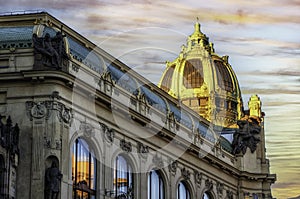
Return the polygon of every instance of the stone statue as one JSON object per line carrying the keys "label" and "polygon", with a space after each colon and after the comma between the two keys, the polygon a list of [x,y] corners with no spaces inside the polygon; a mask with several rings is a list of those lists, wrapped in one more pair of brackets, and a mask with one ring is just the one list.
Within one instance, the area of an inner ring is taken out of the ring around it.
{"label": "stone statue", "polygon": [[45,199],[57,199],[59,194],[59,192],[60,182],[63,175],[61,173],[57,167],[57,165],[55,161],[53,161],[51,167],[46,170],[45,177]]}
{"label": "stone statue", "polygon": [[257,144],[260,140],[259,133],[260,135],[261,127],[259,123],[259,118],[246,116],[246,117],[241,120],[240,119],[237,123],[239,127],[239,128],[236,133],[235,131],[233,142],[232,144],[233,148],[233,154],[239,154],[241,151],[244,155],[246,153],[247,147],[249,147],[252,153],[256,150]]}
{"label": "stone statue", "polygon": [[64,59],[68,58],[63,40],[63,38],[67,35],[63,35],[61,31],[57,32],[55,36],[51,38],[50,34],[46,33],[44,37],[40,37],[40,39],[35,32],[32,36],[33,44],[34,44],[35,60],[35,65],[40,65],[48,67],[52,67],[57,69],[61,69],[63,67],[61,67],[63,60]]}

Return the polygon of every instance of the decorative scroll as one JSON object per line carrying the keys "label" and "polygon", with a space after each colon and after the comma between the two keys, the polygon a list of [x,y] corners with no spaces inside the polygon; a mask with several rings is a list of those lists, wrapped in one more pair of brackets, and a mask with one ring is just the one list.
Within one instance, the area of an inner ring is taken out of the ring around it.
{"label": "decorative scroll", "polygon": [[226,193],[226,199],[233,199],[233,192],[229,190],[227,190]]}
{"label": "decorative scroll", "polygon": [[38,119],[46,118],[44,119],[48,120],[53,111],[56,111],[59,121],[63,121],[65,123],[70,124],[72,118],[71,109],[66,107],[65,105],[59,102],[53,101],[43,101],[39,102],[27,101],[26,104],[27,115],[28,115],[31,121],[33,118]]}
{"label": "decorative scroll", "polygon": [[106,142],[110,144],[113,143],[115,134],[113,129],[109,129],[106,125],[100,122],[99,123],[102,129],[104,138],[106,141]]}
{"label": "decorative scroll", "polygon": [[137,144],[137,150],[139,154],[139,156],[145,159],[147,159],[149,151],[149,147],[139,142]]}
{"label": "decorative scroll", "polygon": [[184,167],[184,168],[181,169],[181,173],[185,180],[189,180],[190,178],[190,171]]}
{"label": "decorative scroll", "polygon": [[202,177],[202,173],[196,170],[194,170],[194,172],[195,182],[199,185],[201,185]]}
{"label": "decorative scroll", "polygon": [[120,142],[120,146],[123,151],[128,152],[128,153],[132,151],[132,146],[130,142],[126,142],[125,139],[122,139]]}
{"label": "decorative scroll", "polygon": [[156,153],[153,157],[152,162],[157,166],[155,167],[162,168],[164,165],[162,158],[162,157],[157,154]]}
{"label": "decorative scroll", "polygon": [[223,194],[224,184],[223,183],[217,182],[217,191],[219,195],[222,195]]}
{"label": "decorative scroll", "polygon": [[95,131],[92,125],[88,123],[84,122],[81,122],[79,129],[81,131],[82,131],[85,137],[93,137],[95,135]]}
{"label": "decorative scroll", "polygon": [[170,172],[174,177],[176,175],[178,164],[176,160],[171,160],[170,158],[168,167]]}
{"label": "decorative scroll", "polygon": [[213,189],[213,182],[211,180],[207,179],[205,181],[205,186],[206,190],[210,191],[211,190]]}
{"label": "decorative scroll", "polygon": [[45,136],[44,139],[44,147],[49,149],[53,149],[60,150],[62,149],[62,141],[63,140],[59,139],[52,140]]}

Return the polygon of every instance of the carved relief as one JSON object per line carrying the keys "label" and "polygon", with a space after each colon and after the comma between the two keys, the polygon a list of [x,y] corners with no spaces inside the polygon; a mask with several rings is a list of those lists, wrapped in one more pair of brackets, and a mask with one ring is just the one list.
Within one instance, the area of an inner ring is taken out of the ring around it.
{"label": "carved relief", "polygon": [[57,139],[53,140],[48,138],[48,137],[45,136],[44,139],[44,147],[48,149],[50,149],[61,150],[62,148],[62,141],[61,139]]}
{"label": "carved relief", "polygon": [[213,182],[211,180],[207,179],[205,181],[205,186],[206,190],[210,191],[211,190],[213,189]]}
{"label": "carved relief", "polygon": [[181,169],[181,173],[185,180],[189,180],[190,178],[190,171],[184,167],[184,168]]}
{"label": "carved relief", "polygon": [[38,119],[43,119],[41,118],[49,119],[50,116],[53,110],[57,111],[57,116],[58,114],[59,121],[63,121],[65,123],[70,124],[72,118],[71,109],[66,107],[65,105],[59,102],[51,101],[43,101],[39,102],[27,101],[26,104],[26,108],[27,114],[31,121],[33,118]]}
{"label": "carved relief", "polygon": [[223,183],[217,182],[217,191],[219,195],[222,195],[223,194],[224,184]]}
{"label": "carved relief", "polygon": [[169,158],[169,163],[168,167],[171,174],[174,176],[176,175],[176,171],[177,171],[178,164],[176,160],[175,161],[170,159]]}
{"label": "carved relief", "polygon": [[27,100],[26,105],[27,114],[29,117],[31,121],[33,118],[37,119],[41,119],[45,117],[49,118],[50,113],[46,107],[46,103],[44,102],[38,102],[28,101]]}
{"label": "carved relief", "polygon": [[199,185],[201,185],[202,175],[202,173],[196,170],[194,170],[195,182]]}
{"label": "carved relief", "polygon": [[156,153],[153,157],[152,161],[156,166],[156,167],[160,168],[164,167],[164,165],[161,155],[160,156],[157,154]]}
{"label": "carved relief", "polygon": [[233,199],[233,192],[229,190],[227,190],[226,193],[226,199]]}
{"label": "carved relief", "polygon": [[125,139],[121,139],[123,140],[120,140],[120,146],[123,151],[128,152],[128,153],[132,151],[132,146],[130,142],[126,142]]}
{"label": "carved relief", "polygon": [[92,125],[85,122],[81,122],[79,129],[81,131],[82,131],[85,137],[93,137],[95,135],[95,131]]}
{"label": "carved relief", "polygon": [[102,129],[104,138],[106,141],[106,142],[110,144],[113,143],[114,139],[115,133],[113,129],[109,129],[105,124],[99,122],[100,125]]}
{"label": "carved relief", "polygon": [[139,154],[139,156],[145,159],[148,157],[149,149],[149,147],[139,142],[137,144],[137,150]]}

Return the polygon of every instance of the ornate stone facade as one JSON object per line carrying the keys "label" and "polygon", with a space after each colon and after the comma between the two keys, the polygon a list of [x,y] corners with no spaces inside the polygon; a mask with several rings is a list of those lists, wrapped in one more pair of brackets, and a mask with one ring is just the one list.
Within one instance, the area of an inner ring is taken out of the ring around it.
{"label": "ornate stone facade", "polygon": [[[229,100],[232,106],[238,105],[237,110],[222,119],[223,101],[227,95],[211,96],[208,90],[209,85],[204,82],[199,90],[205,92],[199,100],[207,105],[198,107],[200,115],[179,103],[159,88],[147,81],[115,58],[102,50],[48,13],[42,12],[32,14],[0,16],[0,38],[5,38],[2,34],[10,34],[10,38],[15,37],[15,49],[11,51],[12,41],[1,40],[0,57],[1,64],[9,63],[4,67],[0,67],[0,114],[8,117],[1,120],[0,173],[0,181],[7,180],[1,186],[1,196],[19,199],[39,199],[49,197],[49,169],[54,162],[53,176],[59,177],[51,182],[60,187],[54,190],[55,197],[62,199],[72,199],[86,197],[100,199],[125,198],[143,199],[149,197],[150,189],[163,191],[165,199],[175,199],[180,185],[184,186],[192,198],[203,198],[205,193],[210,198],[244,199],[251,196],[258,196],[262,198],[272,198],[270,185],[276,181],[276,175],[269,173],[269,162],[266,158],[265,151],[263,120],[259,98],[254,95],[250,100],[250,111],[243,111],[240,105],[239,96]],[[206,51],[207,57],[213,54],[213,47],[206,43],[207,38],[197,30],[190,38],[187,48],[181,52],[181,59],[193,44],[198,45],[199,52]],[[210,122],[213,109],[205,103],[217,103],[219,112],[216,124],[224,123],[223,128]],[[213,57],[228,66],[227,57]],[[151,180],[161,183],[160,187],[150,183]],[[8,115],[18,124],[14,126]],[[234,137],[233,143],[226,135]],[[199,35],[204,37],[200,40],[195,40]],[[217,85],[223,89],[229,89],[223,85]],[[19,61],[10,62],[11,58]]]}

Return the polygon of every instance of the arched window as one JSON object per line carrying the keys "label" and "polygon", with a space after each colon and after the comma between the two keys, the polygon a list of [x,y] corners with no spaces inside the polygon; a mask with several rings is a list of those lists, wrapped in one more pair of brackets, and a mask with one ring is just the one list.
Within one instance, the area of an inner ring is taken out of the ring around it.
{"label": "arched window", "polygon": [[119,154],[116,158],[114,165],[113,179],[115,196],[116,199],[133,199],[134,194],[133,189],[134,188],[132,168],[128,161],[127,162],[126,158]]}
{"label": "arched window", "polygon": [[154,171],[150,171],[148,178],[148,199],[164,199],[164,184],[163,180],[161,176],[157,171],[153,170]]}
{"label": "arched window", "polygon": [[178,185],[177,190],[177,199],[191,199],[190,192],[187,187],[185,183],[181,181]]}
{"label": "arched window", "polygon": [[185,66],[183,74],[184,80],[184,86],[189,89],[192,88],[200,88],[202,85],[204,81],[203,76],[203,68],[202,63],[200,59],[193,59],[191,60],[187,60]]}
{"label": "arched window", "polygon": [[216,60],[215,59],[214,63],[216,67],[217,71],[217,74],[218,84],[220,87],[220,88],[224,89],[229,92],[232,92],[233,90],[233,84],[231,76],[228,69],[227,70],[226,65],[223,64],[223,62]]}
{"label": "arched window", "polygon": [[175,65],[173,65],[169,67],[166,72],[165,75],[162,80],[161,85],[161,89],[165,91],[166,92],[168,92],[170,90],[172,82],[173,75],[174,73]]}
{"label": "arched window", "polygon": [[73,191],[73,198],[76,199],[95,199],[96,197],[96,176],[97,176],[96,172],[97,164],[96,159],[89,147],[87,143],[82,139],[78,138],[75,142],[72,149],[72,169]]}
{"label": "arched window", "polygon": [[206,191],[203,195],[202,199],[213,199],[213,197],[211,196],[212,195],[207,192]]}

